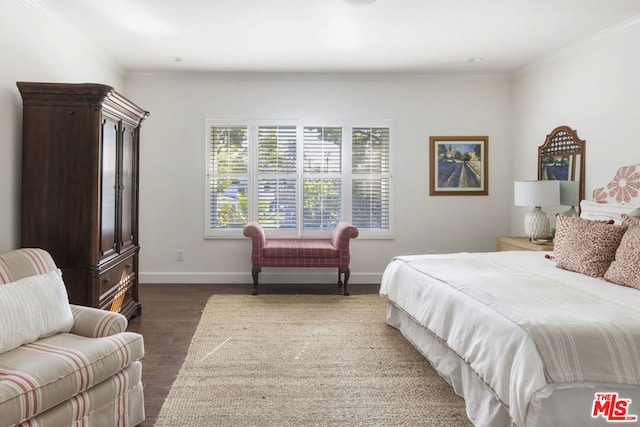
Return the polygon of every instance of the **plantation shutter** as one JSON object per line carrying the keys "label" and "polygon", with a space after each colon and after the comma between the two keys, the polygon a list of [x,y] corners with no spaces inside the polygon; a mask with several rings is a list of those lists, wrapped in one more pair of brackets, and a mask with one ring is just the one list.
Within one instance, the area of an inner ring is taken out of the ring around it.
{"label": "plantation shutter", "polygon": [[316,127],[308,126],[303,129],[303,151],[304,155],[303,164],[303,230],[310,231],[333,230],[341,218],[342,158],[342,127]]}
{"label": "plantation shutter", "polygon": [[265,229],[296,230],[297,224],[297,131],[296,125],[286,126],[259,126],[258,131],[258,164],[257,168],[258,182],[258,221]]}
{"label": "plantation shutter", "polygon": [[246,223],[248,216],[248,201],[247,197],[248,185],[248,130],[246,126],[211,126],[210,131],[208,183],[209,205],[209,228],[214,229],[242,229]]}
{"label": "plantation shutter", "polygon": [[353,127],[352,132],[352,224],[361,229],[371,229],[388,230],[390,226],[390,147],[389,128],[383,127]]}

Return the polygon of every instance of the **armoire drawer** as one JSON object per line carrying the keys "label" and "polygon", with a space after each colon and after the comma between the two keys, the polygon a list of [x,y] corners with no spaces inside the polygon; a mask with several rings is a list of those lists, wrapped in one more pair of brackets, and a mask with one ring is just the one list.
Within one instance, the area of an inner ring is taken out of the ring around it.
{"label": "armoire drawer", "polygon": [[98,304],[100,308],[111,311],[119,312],[125,299],[131,294],[130,290],[134,283],[135,279],[134,258],[131,257],[110,268],[99,276],[99,289]]}

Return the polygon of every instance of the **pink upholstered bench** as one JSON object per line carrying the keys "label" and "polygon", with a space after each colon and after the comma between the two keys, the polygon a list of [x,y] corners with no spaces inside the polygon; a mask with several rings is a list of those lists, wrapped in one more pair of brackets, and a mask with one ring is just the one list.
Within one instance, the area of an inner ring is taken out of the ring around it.
{"label": "pink upholstered bench", "polygon": [[[357,227],[345,222],[339,223],[332,233],[331,239],[266,239],[264,231],[257,222],[249,222],[243,231],[244,235],[252,238],[252,250],[251,254],[253,283],[254,287],[252,294],[256,295],[258,291],[258,276],[261,271],[262,267],[331,267],[338,268],[338,286],[343,287],[344,296],[349,296],[347,285],[350,274],[349,265],[350,261],[349,244],[351,238],[357,237],[359,233]],[[344,274],[344,283],[341,279]]]}

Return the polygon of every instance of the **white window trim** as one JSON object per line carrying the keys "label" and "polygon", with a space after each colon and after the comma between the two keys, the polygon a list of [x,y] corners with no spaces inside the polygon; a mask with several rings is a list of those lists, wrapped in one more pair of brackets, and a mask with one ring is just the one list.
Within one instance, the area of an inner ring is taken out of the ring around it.
{"label": "white window trim", "polygon": [[[352,156],[352,129],[360,127],[385,127],[389,129],[389,172],[388,176],[390,181],[389,193],[389,226],[388,230],[378,229],[360,229],[359,239],[393,239],[395,234],[395,190],[394,181],[395,123],[392,119],[369,120],[358,119],[354,120],[282,119],[219,119],[209,118],[205,120],[204,197],[204,239],[232,239],[245,238],[241,229],[223,230],[209,229],[210,199],[209,173],[210,139],[210,132],[211,126],[246,126],[248,130],[249,141],[256,141],[259,126],[280,125],[297,125],[297,141],[298,159],[303,158],[303,129],[310,126],[339,127],[343,128],[342,137],[343,150],[342,161],[342,174],[343,178],[342,189],[342,221],[351,222],[352,214],[352,186],[353,176],[351,168]],[[331,235],[331,231],[304,231],[302,222],[303,206],[299,203],[297,215],[297,230],[265,230],[266,238],[326,238]],[[257,187],[258,173],[255,164],[258,149],[257,144],[248,143],[248,186],[250,190]],[[258,216],[257,197],[248,197],[248,215],[251,220],[257,220]],[[297,191],[297,199],[302,200],[304,168],[298,168],[297,175],[298,182]]]}

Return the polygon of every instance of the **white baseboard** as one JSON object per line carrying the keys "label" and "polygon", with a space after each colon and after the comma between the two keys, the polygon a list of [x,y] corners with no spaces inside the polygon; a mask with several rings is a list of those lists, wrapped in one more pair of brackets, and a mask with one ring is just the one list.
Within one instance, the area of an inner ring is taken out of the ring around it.
{"label": "white baseboard", "polygon": [[[139,283],[168,284],[253,284],[251,272],[243,273],[214,273],[208,272],[196,273],[174,272],[139,272]],[[279,269],[274,269],[270,271],[263,270],[259,275],[259,282],[267,284],[292,283],[317,284],[322,283],[337,283],[337,271],[329,273],[325,272],[315,273],[317,272],[293,271],[278,271]],[[349,284],[379,284],[383,273],[351,273],[349,280]]]}

